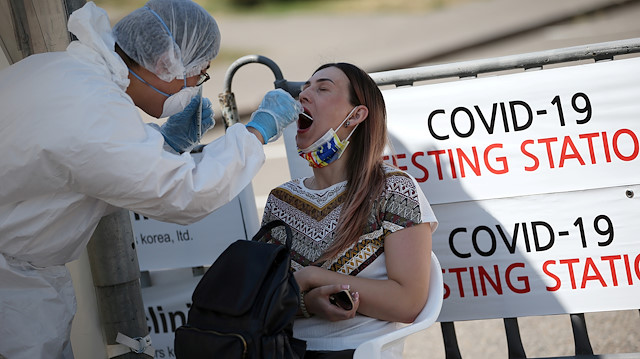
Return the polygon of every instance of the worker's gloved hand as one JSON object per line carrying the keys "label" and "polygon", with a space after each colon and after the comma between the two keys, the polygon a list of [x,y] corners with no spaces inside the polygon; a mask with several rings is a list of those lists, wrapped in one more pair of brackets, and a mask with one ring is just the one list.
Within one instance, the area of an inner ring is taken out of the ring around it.
{"label": "worker's gloved hand", "polygon": [[[203,134],[215,126],[214,113],[209,99],[198,96],[195,96],[182,112],[169,117],[167,121],[160,127],[160,131],[165,139],[166,143],[179,153],[191,151],[199,142]],[[199,134],[197,122],[199,105],[200,100],[202,101],[201,129]]]}
{"label": "worker's gloved hand", "polygon": [[302,105],[287,92],[281,89],[276,89],[268,92],[264,97],[259,107],[252,115],[247,127],[253,127],[261,133],[265,144],[268,142],[272,142],[279,138],[284,128],[293,122],[298,120],[299,115],[303,112]]}

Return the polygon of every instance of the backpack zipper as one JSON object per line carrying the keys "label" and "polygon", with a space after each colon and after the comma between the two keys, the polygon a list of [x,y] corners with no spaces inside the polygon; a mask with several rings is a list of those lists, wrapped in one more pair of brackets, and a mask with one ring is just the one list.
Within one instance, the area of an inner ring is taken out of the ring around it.
{"label": "backpack zipper", "polygon": [[184,329],[188,330],[192,330],[203,333],[208,333],[217,335],[222,336],[232,336],[240,339],[242,343],[243,347],[243,351],[242,358],[246,358],[247,355],[248,345],[245,339],[241,334],[233,333],[226,333],[220,332],[213,330],[207,330],[189,326],[185,326]]}

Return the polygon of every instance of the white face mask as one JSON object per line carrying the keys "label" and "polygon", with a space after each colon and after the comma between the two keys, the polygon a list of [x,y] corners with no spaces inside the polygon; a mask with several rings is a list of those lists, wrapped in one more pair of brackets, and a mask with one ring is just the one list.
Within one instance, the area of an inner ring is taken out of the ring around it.
{"label": "white face mask", "polygon": [[193,98],[197,95],[199,91],[199,87],[186,87],[178,92],[168,97],[165,101],[163,107],[163,111],[160,118],[168,117],[183,111]]}
{"label": "white face mask", "polygon": [[195,96],[199,94],[200,87],[186,87],[186,77],[184,83],[184,87],[178,92],[172,95],[170,95],[158,89],[143,79],[130,69],[128,71],[132,74],[139,80],[155,91],[167,97],[163,105],[163,111],[159,118],[168,117],[183,111]]}

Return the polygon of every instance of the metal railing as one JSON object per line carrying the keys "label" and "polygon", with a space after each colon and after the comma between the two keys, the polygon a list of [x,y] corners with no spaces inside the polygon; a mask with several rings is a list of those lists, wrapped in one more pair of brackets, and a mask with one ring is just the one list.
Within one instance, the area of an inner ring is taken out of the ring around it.
{"label": "metal railing", "polygon": [[[624,40],[614,41],[585,45],[514,55],[428,66],[386,71],[371,73],[370,75],[379,86],[391,85],[400,86],[412,85],[416,82],[449,78],[456,78],[475,77],[480,74],[517,69],[525,69],[542,68],[547,65],[565,63],[584,60],[612,60],[615,56],[640,53],[640,38],[633,38]],[[231,64],[225,76],[224,91],[219,96],[225,126],[228,127],[240,120],[234,94],[231,89],[234,76],[241,67],[253,63],[262,64],[270,68],[275,77],[274,86],[285,90],[295,97],[299,95],[303,81],[289,81],[284,78],[282,72],[277,64],[269,58],[259,55],[248,55],[237,60]]]}

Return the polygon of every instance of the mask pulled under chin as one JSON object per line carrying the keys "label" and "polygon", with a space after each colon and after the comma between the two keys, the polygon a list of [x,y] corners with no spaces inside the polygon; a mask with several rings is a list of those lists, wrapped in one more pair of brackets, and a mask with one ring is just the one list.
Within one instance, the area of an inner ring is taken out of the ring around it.
{"label": "mask pulled under chin", "polygon": [[186,87],[178,92],[168,97],[165,101],[163,107],[163,111],[160,117],[161,118],[169,117],[180,112],[182,112],[191,101],[198,93],[199,91],[198,87]]}
{"label": "mask pulled under chin", "polygon": [[338,159],[339,159],[349,143],[349,140],[341,141],[336,133],[332,129],[320,138],[320,143],[317,143],[304,150],[298,149],[298,154],[307,161],[311,167],[318,168],[324,167]]}
{"label": "mask pulled under chin", "polygon": [[[298,149],[298,154],[307,161],[311,167],[318,168],[324,167],[333,162],[341,157],[349,143],[349,139],[357,127],[359,125],[356,125],[344,141],[340,140],[335,130],[331,128],[321,137],[310,146],[304,149]],[[346,122],[357,108],[356,105],[338,127],[339,128]]]}

